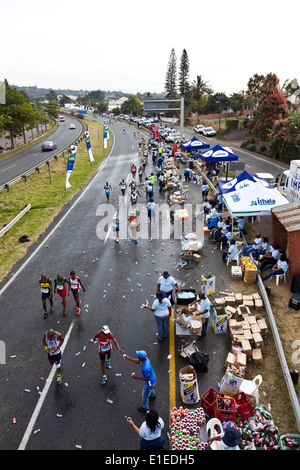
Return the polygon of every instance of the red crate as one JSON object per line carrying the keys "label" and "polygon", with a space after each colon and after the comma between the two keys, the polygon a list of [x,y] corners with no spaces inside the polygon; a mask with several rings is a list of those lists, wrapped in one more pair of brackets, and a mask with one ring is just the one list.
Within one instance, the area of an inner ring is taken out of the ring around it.
{"label": "red crate", "polygon": [[253,408],[251,402],[249,398],[244,392],[240,392],[240,393],[234,395],[233,398],[235,399],[237,406],[237,410],[239,414],[242,419],[247,419],[250,417],[254,416],[254,413]]}
{"label": "red crate", "polygon": [[226,397],[220,397],[216,399],[216,407],[214,411],[214,413],[215,417],[219,419],[221,422],[224,421],[228,420],[235,421],[237,410],[236,403],[234,398]]}
{"label": "red crate", "polygon": [[211,416],[214,415],[214,410],[216,406],[216,399],[221,396],[221,394],[212,388],[209,388],[201,397],[201,406],[207,414],[207,415]]}

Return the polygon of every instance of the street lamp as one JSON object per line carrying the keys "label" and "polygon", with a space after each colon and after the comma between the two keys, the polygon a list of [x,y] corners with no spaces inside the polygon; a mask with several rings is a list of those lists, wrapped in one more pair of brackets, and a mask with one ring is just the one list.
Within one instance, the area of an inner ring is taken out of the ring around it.
{"label": "street lamp", "polygon": [[221,128],[220,123],[220,110],[221,100],[216,100],[216,103],[219,104],[219,139],[220,137],[220,126]]}

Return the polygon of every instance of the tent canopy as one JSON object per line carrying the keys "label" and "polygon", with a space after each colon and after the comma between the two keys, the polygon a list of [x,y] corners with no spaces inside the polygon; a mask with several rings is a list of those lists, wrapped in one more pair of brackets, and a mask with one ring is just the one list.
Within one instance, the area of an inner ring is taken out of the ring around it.
{"label": "tent canopy", "polygon": [[238,156],[233,153],[228,147],[224,148],[219,145],[216,145],[216,146],[197,156],[205,162],[207,162],[236,161],[238,160]]}
{"label": "tent canopy", "polygon": [[233,216],[244,216],[267,215],[271,215],[271,209],[288,203],[287,199],[276,189],[275,189],[264,180],[254,177],[246,171],[244,171],[237,177],[228,181],[219,181],[218,186],[219,190],[228,209]]}
{"label": "tent canopy", "polygon": [[192,139],[182,144],[181,145],[182,148],[188,151],[191,150],[193,150],[208,149],[210,146],[211,145],[204,142],[196,138],[198,137],[193,137]]}

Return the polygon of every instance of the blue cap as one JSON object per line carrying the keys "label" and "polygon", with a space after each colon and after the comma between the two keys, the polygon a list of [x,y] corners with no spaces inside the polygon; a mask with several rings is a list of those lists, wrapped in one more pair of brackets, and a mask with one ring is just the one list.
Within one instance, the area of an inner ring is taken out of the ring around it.
{"label": "blue cap", "polygon": [[139,358],[144,359],[148,356],[147,355],[145,351],[143,350],[139,350],[141,351],[136,351],[136,353],[135,353]]}

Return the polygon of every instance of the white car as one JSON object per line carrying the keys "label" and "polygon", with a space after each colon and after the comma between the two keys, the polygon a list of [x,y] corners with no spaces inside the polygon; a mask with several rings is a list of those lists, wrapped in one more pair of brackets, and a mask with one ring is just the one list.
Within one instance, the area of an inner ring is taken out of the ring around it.
{"label": "white car", "polygon": [[71,123],[70,122],[69,129],[76,129],[76,128],[75,124]]}
{"label": "white car", "polygon": [[203,129],[202,132],[203,135],[209,137],[214,136],[216,135],[216,131],[211,127],[207,127]]}
{"label": "white car", "polygon": [[[165,142],[173,142],[173,143],[177,141],[178,141],[182,140],[180,138],[180,133],[176,132],[178,133],[172,133],[167,136],[165,140],[167,141]],[[184,136],[183,137],[184,139]]]}
{"label": "white car", "polygon": [[198,133],[202,133],[202,130],[206,128],[205,127],[204,125],[197,125],[195,126],[194,127],[194,131]]}
{"label": "white car", "polygon": [[268,173],[255,173],[253,176],[258,178],[266,180],[268,183],[274,187],[276,187],[276,179],[272,174]]}

